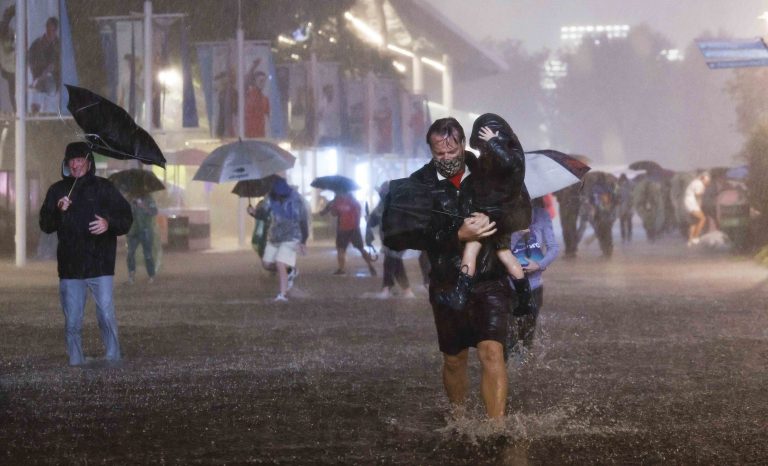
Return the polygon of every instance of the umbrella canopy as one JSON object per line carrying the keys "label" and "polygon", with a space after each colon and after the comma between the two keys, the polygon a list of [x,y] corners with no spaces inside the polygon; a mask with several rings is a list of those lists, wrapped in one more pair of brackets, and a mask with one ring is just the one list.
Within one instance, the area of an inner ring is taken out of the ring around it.
{"label": "umbrella canopy", "polygon": [[128,113],[121,107],[107,99],[89,90],[71,85],[66,85],[69,95],[67,107],[72,114],[76,122],[85,132],[85,138],[96,153],[121,160],[136,159],[146,164],[154,164],[164,168],[166,161],[159,147],[152,137],[145,130],[138,126]]}
{"label": "umbrella canopy", "polygon": [[217,147],[203,162],[192,179],[217,183],[233,181],[262,179],[294,167],[295,157],[287,151],[275,144],[267,141],[247,140],[240,140]]}
{"label": "umbrella canopy", "polygon": [[238,181],[231,192],[241,197],[246,197],[250,198],[259,197],[263,197],[269,193],[275,180],[279,176],[275,175],[271,175],[265,178],[254,180],[246,180]]}
{"label": "umbrella canopy", "polygon": [[525,161],[526,165],[524,181],[529,194],[532,199],[554,192],[579,182],[590,169],[590,167],[575,157],[553,150],[540,150],[525,153]]}
{"label": "umbrella canopy", "polygon": [[629,165],[629,168],[635,170],[644,170],[647,172],[651,172],[660,171],[664,169],[657,162],[648,160],[643,160],[645,161],[640,161],[634,162]]}
{"label": "umbrella canopy", "polygon": [[348,192],[356,190],[360,188],[356,182],[350,178],[340,175],[332,175],[330,176],[322,176],[315,179],[311,182],[311,187],[317,188],[323,190],[328,190],[338,192]]}
{"label": "umbrella canopy", "polygon": [[128,169],[113,174],[109,176],[109,180],[121,191],[135,197],[142,196],[146,194],[166,189],[161,180],[150,170],[134,169]]}

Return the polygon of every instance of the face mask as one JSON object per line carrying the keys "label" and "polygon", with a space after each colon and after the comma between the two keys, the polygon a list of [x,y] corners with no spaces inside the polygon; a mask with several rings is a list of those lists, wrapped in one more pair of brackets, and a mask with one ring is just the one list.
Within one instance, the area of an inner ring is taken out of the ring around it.
{"label": "face mask", "polygon": [[441,160],[433,159],[437,170],[440,174],[446,178],[450,178],[454,176],[462,170],[464,166],[464,154],[462,150],[462,153],[456,157],[452,159],[445,159]]}

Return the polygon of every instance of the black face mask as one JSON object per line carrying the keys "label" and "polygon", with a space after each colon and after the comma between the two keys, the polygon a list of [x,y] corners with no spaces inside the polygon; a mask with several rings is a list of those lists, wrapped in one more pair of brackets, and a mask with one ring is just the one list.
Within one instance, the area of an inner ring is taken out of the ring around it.
{"label": "black face mask", "polygon": [[465,158],[463,150],[460,155],[452,159],[447,159],[441,160],[433,159],[437,170],[440,174],[446,178],[450,178],[454,176],[464,168],[464,164]]}

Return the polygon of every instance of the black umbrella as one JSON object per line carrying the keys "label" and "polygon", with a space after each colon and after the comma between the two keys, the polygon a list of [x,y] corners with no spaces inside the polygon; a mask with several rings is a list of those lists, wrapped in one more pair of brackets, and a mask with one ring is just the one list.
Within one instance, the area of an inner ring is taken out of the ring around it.
{"label": "black umbrella", "polygon": [[71,85],[65,85],[69,94],[69,98],[67,107],[72,114],[76,122],[85,132],[85,138],[96,153],[121,160],[136,159],[146,164],[154,164],[164,168],[166,161],[159,147],[152,137],[134,121],[128,113],[121,107],[107,99],[89,90]]}
{"label": "black umbrella", "polygon": [[149,193],[166,189],[161,180],[150,170],[134,169],[129,169],[117,172],[109,176],[109,180],[121,191],[135,197],[142,196]]}
{"label": "black umbrella", "polygon": [[262,179],[248,180],[242,180],[237,182],[231,192],[241,197],[249,197],[247,198],[261,197],[267,195],[270,191],[275,180],[279,176],[275,175],[271,175]]}
{"label": "black umbrella", "polygon": [[322,176],[317,178],[311,182],[311,187],[317,188],[322,190],[326,190],[338,192],[348,192],[360,189],[359,185],[353,180],[347,177],[340,175],[332,175],[330,176]]}
{"label": "black umbrella", "polygon": [[427,246],[421,243],[435,214],[440,214],[462,221],[463,217],[436,209],[433,203],[434,197],[431,186],[423,184],[409,178],[389,181],[389,193],[385,196],[381,227],[382,242],[391,249],[396,250],[410,249],[423,250]]}
{"label": "black umbrella", "polygon": [[633,170],[644,170],[647,172],[654,172],[663,170],[660,164],[654,161],[646,160],[641,161],[637,161],[630,164],[629,168]]}

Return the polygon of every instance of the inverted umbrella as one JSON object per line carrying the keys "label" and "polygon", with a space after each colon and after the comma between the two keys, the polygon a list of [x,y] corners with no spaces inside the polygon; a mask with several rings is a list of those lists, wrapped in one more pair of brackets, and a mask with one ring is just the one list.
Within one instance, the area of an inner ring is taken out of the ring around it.
{"label": "inverted umbrella", "polygon": [[295,157],[287,151],[275,144],[267,141],[247,140],[239,140],[218,147],[203,161],[193,178],[194,180],[218,183],[231,181],[250,180],[260,179],[294,167]]}
{"label": "inverted umbrella", "polygon": [[246,197],[250,198],[257,197],[261,197],[267,195],[271,190],[273,182],[279,176],[275,175],[271,175],[265,178],[253,180],[246,180],[238,181],[231,192],[241,197]]}
{"label": "inverted umbrella", "polygon": [[132,117],[121,107],[109,100],[87,89],[65,84],[69,94],[68,108],[76,122],[83,130],[85,134],[85,138],[94,151],[105,156],[122,160],[131,159],[136,159],[146,164],[154,164],[164,168],[166,161],[159,147],[152,137],[134,121]]}
{"label": "inverted umbrella", "polygon": [[555,150],[539,150],[525,153],[525,175],[524,182],[529,194],[532,199],[554,192],[579,182],[590,169],[589,166],[574,157]]}
{"label": "inverted umbrella", "polygon": [[311,182],[310,186],[318,189],[339,192],[348,192],[360,189],[359,185],[353,179],[340,175],[332,175],[328,176],[323,176],[316,178]]}
{"label": "inverted umbrella", "polygon": [[150,170],[134,169],[129,169],[117,172],[109,176],[109,180],[121,191],[129,194],[133,196],[142,196],[149,193],[164,190],[165,187],[161,180]]}

